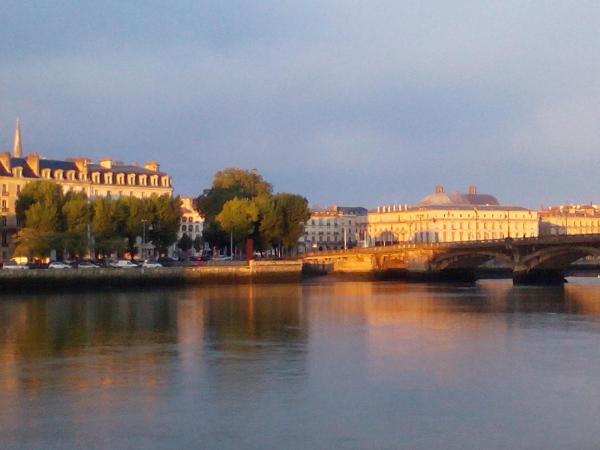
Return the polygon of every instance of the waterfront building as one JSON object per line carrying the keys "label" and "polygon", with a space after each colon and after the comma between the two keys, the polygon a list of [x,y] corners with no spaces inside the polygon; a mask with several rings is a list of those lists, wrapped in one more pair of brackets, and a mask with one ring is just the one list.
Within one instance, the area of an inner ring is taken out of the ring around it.
{"label": "waterfront building", "polygon": [[559,235],[593,234],[600,233],[600,206],[595,204],[567,204],[548,207],[539,211],[540,221],[540,235],[546,236]]}
{"label": "waterfront building", "polygon": [[170,176],[161,170],[157,161],[150,161],[143,165],[125,163],[107,158],[101,159],[97,164],[84,157],[70,158],[63,160],[45,159],[35,152],[23,156],[20,124],[17,120],[12,152],[0,152],[0,204],[1,208],[0,223],[0,257],[4,260],[11,258],[14,251],[14,235],[19,229],[15,213],[16,200],[24,185],[35,180],[48,180],[59,184],[64,191],[84,192],[89,198],[131,196],[142,198],[154,195],[172,195],[173,190]]}
{"label": "waterfront building", "polygon": [[361,246],[365,246],[367,217],[368,209],[361,207],[349,207],[333,205],[327,208],[313,208],[310,212],[310,217],[305,226],[305,232],[299,243],[300,250],[305,252],[327,250],[350,248]]}
{"label": "waterfront building", "polygon": [[[192,197],[185,197],[180,197],[182,203],[181,210],[181,221],[178,233],[178,242],[186,233],[194,241],[197,237],[202,237],[204,218],[196,209]],[[177,246],[177,241],[171,248],[169,252],[171,256],[181,257],[183,256],[181,251]],[[193,246],[188,252],[188,256],[199,256],[201,252],[197,252]]]}
{"label": "waterfront building", "polygon": [[487,194],[478,194],[475,186],[470,186],[466,194],[454,192],[446,193],[443,187],[438,185],[433,193],[425,197],[417,205],[391,205],[379,206],[368,213],[368,245],[387,245],[404,242],[451,242],[529,237],[538,236],[538,213],[520,206],[501,205],[494,196]]}

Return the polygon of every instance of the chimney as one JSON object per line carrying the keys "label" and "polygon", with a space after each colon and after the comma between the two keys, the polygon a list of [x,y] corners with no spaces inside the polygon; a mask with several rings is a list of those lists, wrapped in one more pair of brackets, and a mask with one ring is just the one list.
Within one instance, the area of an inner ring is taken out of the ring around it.
{"label": "chimney", "polygon": [[435,193],[444,193],[444,189],[442,185],[439,184],[435,186]]}
{"label": "chimney", "polygon": [[468,186],[468,194],[472,195],[476,195],[477,193],[477,189],[476,185],[472,184]]}
{"label": "chimney", "polygon": [[36,153],[31,153],[27,155],[26,160],[27,164],[36,176],[40,176],[40,170],[39,165],[40,159],[38,154]]}
{"label": "chimney", "polygon": [[112,160],[109,158],[101,158],[99,162],[100,166],[107,169],[112,169]]}
{"label": "chimney", "polygon": [[17,118],[16,126],[15,131],[13,149],[13,156],[19,158],[23,157],[22,156],[22,146],[21,141],[20,124],[20,120]]}
{"label": "chimney", "polygon": [[2,152],[4,153],[0,153],[0,162],[5,170],[10,174],[12,170],[11,159],[11,154],[8,152]]}
{"label": "chimney", "polygon": [[[148,170],[153,172],[157,172],[159,169],[159,165],[156,161],[152,160],[145,163],[144,168]],[[334,208],[335,210],[335,206],[334,204]]]}

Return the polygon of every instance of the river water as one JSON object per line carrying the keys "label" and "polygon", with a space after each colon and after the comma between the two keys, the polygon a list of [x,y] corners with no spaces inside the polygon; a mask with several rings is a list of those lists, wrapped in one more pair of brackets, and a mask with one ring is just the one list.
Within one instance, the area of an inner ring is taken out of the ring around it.
{"label": "river water", "polygon": [[183,448],[222,449],[580,449],[600,448],[600,281],[580,279],[563,287],[515,287],[507,280],[482,281],[472,285],[405,284],[390,282],[339,282],[321,279],[303,284],[210,287],[122,293],[0,296],[0,449],[34,449],[150,449]]}

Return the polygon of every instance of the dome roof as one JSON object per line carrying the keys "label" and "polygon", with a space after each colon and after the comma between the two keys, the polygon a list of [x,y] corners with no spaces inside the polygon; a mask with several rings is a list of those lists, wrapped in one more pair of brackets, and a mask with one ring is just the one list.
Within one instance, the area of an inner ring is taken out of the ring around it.
{"label": "dome roof", "polygon": [[492,206],[496,206],[500,204],[494,196],[487,194],[477,194],[475,188],[470,188],[470,193],[466,194],[461,194],[456,192],[446,193],[441,186],[436,186],[435,192],[423,198],[418,204],[418,206],[483,206],[487,205]]}

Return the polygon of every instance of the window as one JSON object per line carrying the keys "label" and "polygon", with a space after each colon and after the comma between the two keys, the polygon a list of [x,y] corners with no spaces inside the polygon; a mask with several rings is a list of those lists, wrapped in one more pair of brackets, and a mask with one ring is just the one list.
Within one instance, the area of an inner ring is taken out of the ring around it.
{"label": "window", "polygon": [[183,232],[187,231],[186,230],[186,225],[182,225],[181,230]]}
{"label": "window", "polygon": [[8,211],[7,202],[6,200],[2,200],[2,201],[1,205],[2,209],[3,212],[7,212]]}
{"label": "window", "polygon": [[3,247],[7,247],[8,244],[7,239],[7,232],[4,230],[3,229],[1,236],[1,244]]}
{"label": "window", "polygon": [[16,188],[16,192],[18,196],[21,192],[21,185],[17,185]]}
{"label": "window", "polygon": [[1,216],[0,219],[0,225],[2,226],[6,226],[7,224],[7,216]]}

